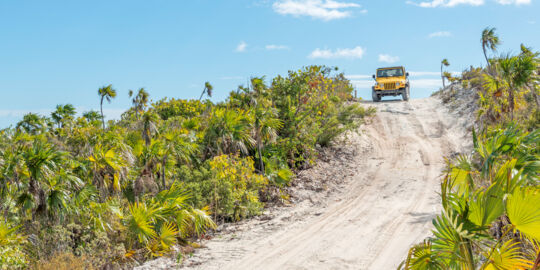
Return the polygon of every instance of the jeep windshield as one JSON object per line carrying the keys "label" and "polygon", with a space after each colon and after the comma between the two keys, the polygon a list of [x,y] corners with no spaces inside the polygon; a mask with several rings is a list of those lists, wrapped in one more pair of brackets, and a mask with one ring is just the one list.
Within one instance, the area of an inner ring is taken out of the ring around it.
{"label": "jeep windshield", "polygon": [[377,71],[377,77],[392,77],[403,76],[403,69],[399,68],[395,68],[391,69],[381,69]]}

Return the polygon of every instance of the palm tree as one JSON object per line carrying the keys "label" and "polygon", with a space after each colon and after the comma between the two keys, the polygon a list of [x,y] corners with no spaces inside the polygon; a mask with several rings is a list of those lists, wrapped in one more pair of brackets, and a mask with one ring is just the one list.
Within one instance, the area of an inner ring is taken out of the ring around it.
{"label": "palm tree", "polygon": [[526,54],[521,54],[517,56],[511,56],[507,54],[507,55],[501,57],[498,61],[498,66],[500,70],[501,76],[504,79],[508,86],[508,103],[511,116],[512,120],[515,106],[515,95],[532,80],[537,67],[533,56]]}
{"label": "palm tree", "polygon": [[[139,119],[139,112],[144,112],[145,109],[149,100],[149,95],[147,91],[143,88],[140,88],[137,93],[137,95],[133,97],[132,102],[133,106],[135,110],[136,118]],[[128,94],[130,98],[134,95],[134,91],[130,89]]]}
{"label": "palm tree", "polygon": [[481,40],[483,52],[487,63],[488,69],[490,65],[489,59],[487,55],[487,50],[488,48],[493,51],[495,51],[497,47],[500,43],[499,37],[497,36],[495,32],[496,28],[491,28],[487,27],[482,31],[482,35]]}
{"label": "palm tree", "polygon": [[159,117],[154,113],[150,111],[144,113],[140,122],[142,138],[144,139],[146,146],[148,146],[151,144],[153,135],[158,132],[156,123],[159,119]]}
{"label": "palm tree", "polygon": [[[176,164],[184,164],[189,163],[192,158],[198,151],[197,144],[191,142],[190,138],[181,132],[168,130],[161,134],[160,135],[160,141],[162,144],[162,151],[160,163],[161,169],[160,175],[162,183],[162,189],[167,189],[166,169],[168,165],[173,166]],[[171,156],[175,158],[172,163],[170,160]]]}
{"label": "palm tree", "polygon": [[264,82],[264,77],[260,78],[255,77],[251,79],[252,91],[248,92],[247,95],[249,99],[249,105],[252,109],[251,111],[255,118],[253,127],[254,131],[254,138],[256,142],[257,152],[259,163],[259,167],[260,173],[265,174],[264,162],[262,156],[263,147],[265,146],[265,142],[269,142],[274,141],[277,136],[277,130],[281,128],[282,124],[277,115],[276,109],[271,107],[271,102],[263,97],[268,89],[268,88]]}
{"label": "palm tree", "polygon": [[205,93],[209,96],[207,97],[212,97],[213,86],[208,82],[205,82],[205,86],[203,90],[199,99],[199,101],[201,100]]}
{"label": "palm tree", "polygon": [[126,167],[128,167],[128,162],[118,152],[116,148],[112,148],[108,149],[104,146],[100,144],[96,144],[92,150],[92,155],[88,157],[88,161],[90,161],[93,175],[93,183],[105,196],[107,193],[120,191],[122,185],[122,181],[126,178],[125,173]]}
{"label": "palm tree", "polygon": [[138,240],[139,244],[143,244],[154,256],[160,256],[167,251],[177,242],[177,238],[186,238],[192,236],[199,236],[204,233],[207,229],[215,229],[216,225],[209,215],[207,208],[199,209],[192,208],[188,203],[189,196],[185,189],[179,184],[175,182],[170,189],[159,192],[154,199],[143,202],[134,203],[129,205],[128,212],[123,219],[124,223],[132,237]]}
{"label": "palm tree", "polygon": [[104,86],[98,89],[98,94],[100,97],[101,119],[102,118],[103,129],[105,129],[104,117],[103,110],[103,101],[106,100],[110,103],[112,99],[116,97],[116,90],[112,88],[112,84],[108,84],[110,85]]}
{"label": "palm tree", "polygon": [[71,104],[68,104],[64,105],[57,105],[55,111],[51,113],[51,117],[57,124],[60,129],[63,125],[63,122],[67,120],[68,119],[72,119],[73,117],[76,113],[74,106]]}
{"label": "palm tree", "polygon": [[17,123],[16,128],[16,129],[20,131],[21,129],[30,134],[34,134],[34,135],[46,129],[47,125],[47,120],[46,118],[39,115],[33,113],[29,113],[25,115],[24,115],[23,119]]}
{"label": "palm tree", "polygon": [[212,111],[212,116],[209,120],[204,139],[206,146],[205,152],[205,157],[215,155],[240,153],[245,155],[248,154],[248,148],[254,145],[254,141],[251,135],[251,125],[248,113],[243,110],[238,110],[221,108],[217,108]]}
{"label": "palm tree", "polygon": [[100,113],[94,110],[90,110],[90,111],[85,112],[81,115],[85,118],[90,122],[98,121],[102,119]]}
{"label": "palm tree", "polygon": [[34,218],[36,214],[41,214],[46,213],[47,209],[46,197],[42,182],[45,182],[55,174],[61,162],[64,155],[63,153],[58,151],[53,147],[38,141],[22,153],[22,158],[27,169],[29,173],[28,193],[33,197],[33,201],[36,206],[32,213]]}
{"label": "palm tree", "polygon": [[532,80],[529,82],[527,86],[532,94],[534,98],[537,108],[540,108],[540,84],[539,86],[540,80],[540,52],[534,52],[531,47],[527,47],[523,44],[521,44],[521,55],[527,55],[532,57],[534,62],[538,69],[534,72]]}
{"label": "palm tree", "polygon": [[443,70],[443,67],[448,67],[450,65],[448,60],[446,58],[441,61],[441,75],[443,86],[444,89],[445,87],[445,78]]}

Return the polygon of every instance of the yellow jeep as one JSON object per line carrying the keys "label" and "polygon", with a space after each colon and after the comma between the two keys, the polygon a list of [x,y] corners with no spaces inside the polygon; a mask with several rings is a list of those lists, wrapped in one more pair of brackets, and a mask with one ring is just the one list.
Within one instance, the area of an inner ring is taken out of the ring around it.
{"label": "yellow jeep", "polygon": [[372,76],[376,80],[376,84],[372,88],[372,98],[374,102],[379,102],[383,96],[396,96],[401,95],[404,101],[408,101],[410,94],[409,87],[408,72],[405,72],[405,68],[401,66],[397,67],[391,67],[381,68],[377,69],[377,74]]}

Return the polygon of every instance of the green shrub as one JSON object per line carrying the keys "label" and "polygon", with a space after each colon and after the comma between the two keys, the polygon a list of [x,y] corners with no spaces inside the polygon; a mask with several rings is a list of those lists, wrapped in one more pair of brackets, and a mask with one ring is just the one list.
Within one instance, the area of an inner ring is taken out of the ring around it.
{"label": "green shrub", "polygon": [[16,232],[17,228],[12,227],[8,224],[1,220],[0,221],[0,269],[25,269],[29,261],[27,255],[26,251],[24,247],[27,243],[26,238]]}
{"label": "green shrub", "polygon": [[249,158],[240,158],[236,156],[222,155],[213,158],[209,163],[212,173],[212,177],[208,186],[207,195],[210,201],[213,211],[216,215],[235,220],[259,214],[263,206],[259,198],[259,194],[265,187],[268,183],[268,179],[254,172],[253,161]]}

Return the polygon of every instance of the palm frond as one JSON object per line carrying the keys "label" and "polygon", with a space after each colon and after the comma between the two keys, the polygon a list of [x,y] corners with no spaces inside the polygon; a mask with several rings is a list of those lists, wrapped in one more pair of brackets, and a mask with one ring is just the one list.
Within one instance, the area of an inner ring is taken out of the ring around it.
{"label": "palm frond", "polygon": [[510,270],[519,269],[529,269],[533,265],[532,261],[526,259],[521,252],[519,243],[512,240],[509,240],[500,247],[493,250],[492,254],[486,254],[486,261],[480,269],[489,270],[497,270],[506,269]]}
{"label": "palm frond", "polygon": [[508,199],[506,206],[507,210],[507,214],[510,221],[514,228],[518,230],[526,236],[537,241],[540,241],[540,191],[536,188],[516,188],[512,195]]}

